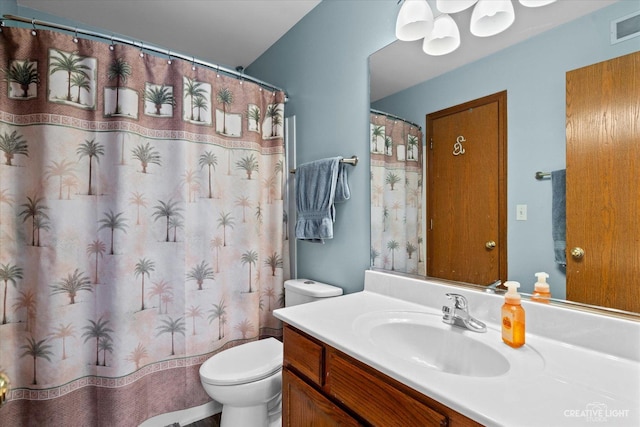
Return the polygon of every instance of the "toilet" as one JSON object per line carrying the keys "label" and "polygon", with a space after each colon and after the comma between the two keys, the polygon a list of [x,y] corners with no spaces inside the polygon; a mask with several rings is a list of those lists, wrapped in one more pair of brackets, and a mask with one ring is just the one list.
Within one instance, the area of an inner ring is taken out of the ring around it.
{"label": "toilet", "polygon": [[[218,353],[207,360],[201,365],[199,372],[202,386],[210,397],[223,405],[221,421],[221,427],[275,427],[281,425],[281,406],[283,350],[282,342],[273,337],[236,346]],[[342,289],[331,285],[303,279],[285,280],[285,307],[308,303],[326,298],[342,295]]]}

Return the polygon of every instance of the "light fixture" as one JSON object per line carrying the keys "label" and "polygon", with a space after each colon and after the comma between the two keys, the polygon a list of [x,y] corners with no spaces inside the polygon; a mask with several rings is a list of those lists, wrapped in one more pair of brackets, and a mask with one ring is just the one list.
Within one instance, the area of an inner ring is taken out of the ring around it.
{"label": "light fixture", "polygon": [[471,17],[470,26],[470,30],[472,34],[478,37],[487,37],[495,35],[505,30],[511,26],[515,19],[515,13],[511,0],[479,0],[474,9]]}
{"label": "light fixture", "polygon": [[552,3],[556,1],[557,0],[519,0],[520,4],[527,7],[539,7],[547,5]]}
{"label": "light fixture", "polygon": [[479,0],[437,0],[436,5],[437,9],[441,12],[447,14],[457,13],[467,9],[475,4]]}
{"label": "light fixture", "polygon": [[434,23],[434,27],[430,34],[425,37],[423,44],[423,51],[429,55],[438,56],[447,54],[452,52],[458,48],[460,44],[460,33],[456,23],[449,14],[442,14],[435,18]]}
{"label": "light fixture", "polygon": [[[469,28],[472,35],[479,37],[488,37],[501,33],[510,27],[515,20],[515,12],[512,0],[428,0],[404,0],[397,17],[396,26],[396,37],[402,41],[412,41],[424,38],[423,45],[423,51],[428,54],[438,56],[453,52],[460,46],[460,33],[456,22],[451,15],[468,9],[473,6]],[[553,3],[558,0],[518,0],[522,5],[528,7],[540,7]],[[429,4],[435,4],[435,18],[434,12]]]}
{"label": "light fixture", "polygon": [[430,33],[433,27],[434,16],[432,11],[426,0],[405,0],[401,7],[396,23],[396,36],[399,40],[406,41],[411,41],[423,38]]}

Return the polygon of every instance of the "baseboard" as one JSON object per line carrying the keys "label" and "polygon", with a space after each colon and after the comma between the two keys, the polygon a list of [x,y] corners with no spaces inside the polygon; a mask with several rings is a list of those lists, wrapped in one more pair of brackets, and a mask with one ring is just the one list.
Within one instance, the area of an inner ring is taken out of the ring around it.
{"label": "baseboard", "polygon": [[221,412],[223,406],[215,401],[211,401],[207,403],[196,407],[187,409],[158,415],[147,420],[140,424],[139,427],[165,427],[175,423],[177,423],[181,426],[185,426]]}

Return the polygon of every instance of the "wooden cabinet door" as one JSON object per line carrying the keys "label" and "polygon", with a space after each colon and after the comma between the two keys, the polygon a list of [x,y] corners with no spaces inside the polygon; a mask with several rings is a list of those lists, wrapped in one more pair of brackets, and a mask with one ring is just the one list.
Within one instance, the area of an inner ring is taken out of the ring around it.
{"label": "wooden cabinet door", "polygon": [[[640,180],[637,175],[640,170],[640,52],[631,54],[572,71],[567,73],[566,164],[567,300],[640,313],[640,285],[638,279],[640,275]],[[583,257],[574,257],[571,252],[576,247],[584,250]]]}
{"label": "wooden cabinet door", "polygon": [[297,373],[318,386],[323,386],[324,364],[324,346],[319,342],[295,330],[286,325],[283,332],[284,352],[284,366],[295,370]]}
{"label": "wooden cabinet door", "polygon": [[283,426],[288,427],[306,427],[310,426],[319,427],[350,426],[360,426],[358,422],[312,387],[304,382],[289,370],[285,368],[283,372]]}

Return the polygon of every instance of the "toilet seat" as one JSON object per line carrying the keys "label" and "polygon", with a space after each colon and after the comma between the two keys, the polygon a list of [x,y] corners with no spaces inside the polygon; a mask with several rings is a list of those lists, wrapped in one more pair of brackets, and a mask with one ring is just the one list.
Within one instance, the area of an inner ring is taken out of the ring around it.
{"label": "toilet seat", "polygon": [[240,345],[223,351],[206,360],[200,367],[200,374],[202,381],[214,385],[235,385],[253,382],[271,376],[282,369],[283,359],[283,344],[273,337]]}

